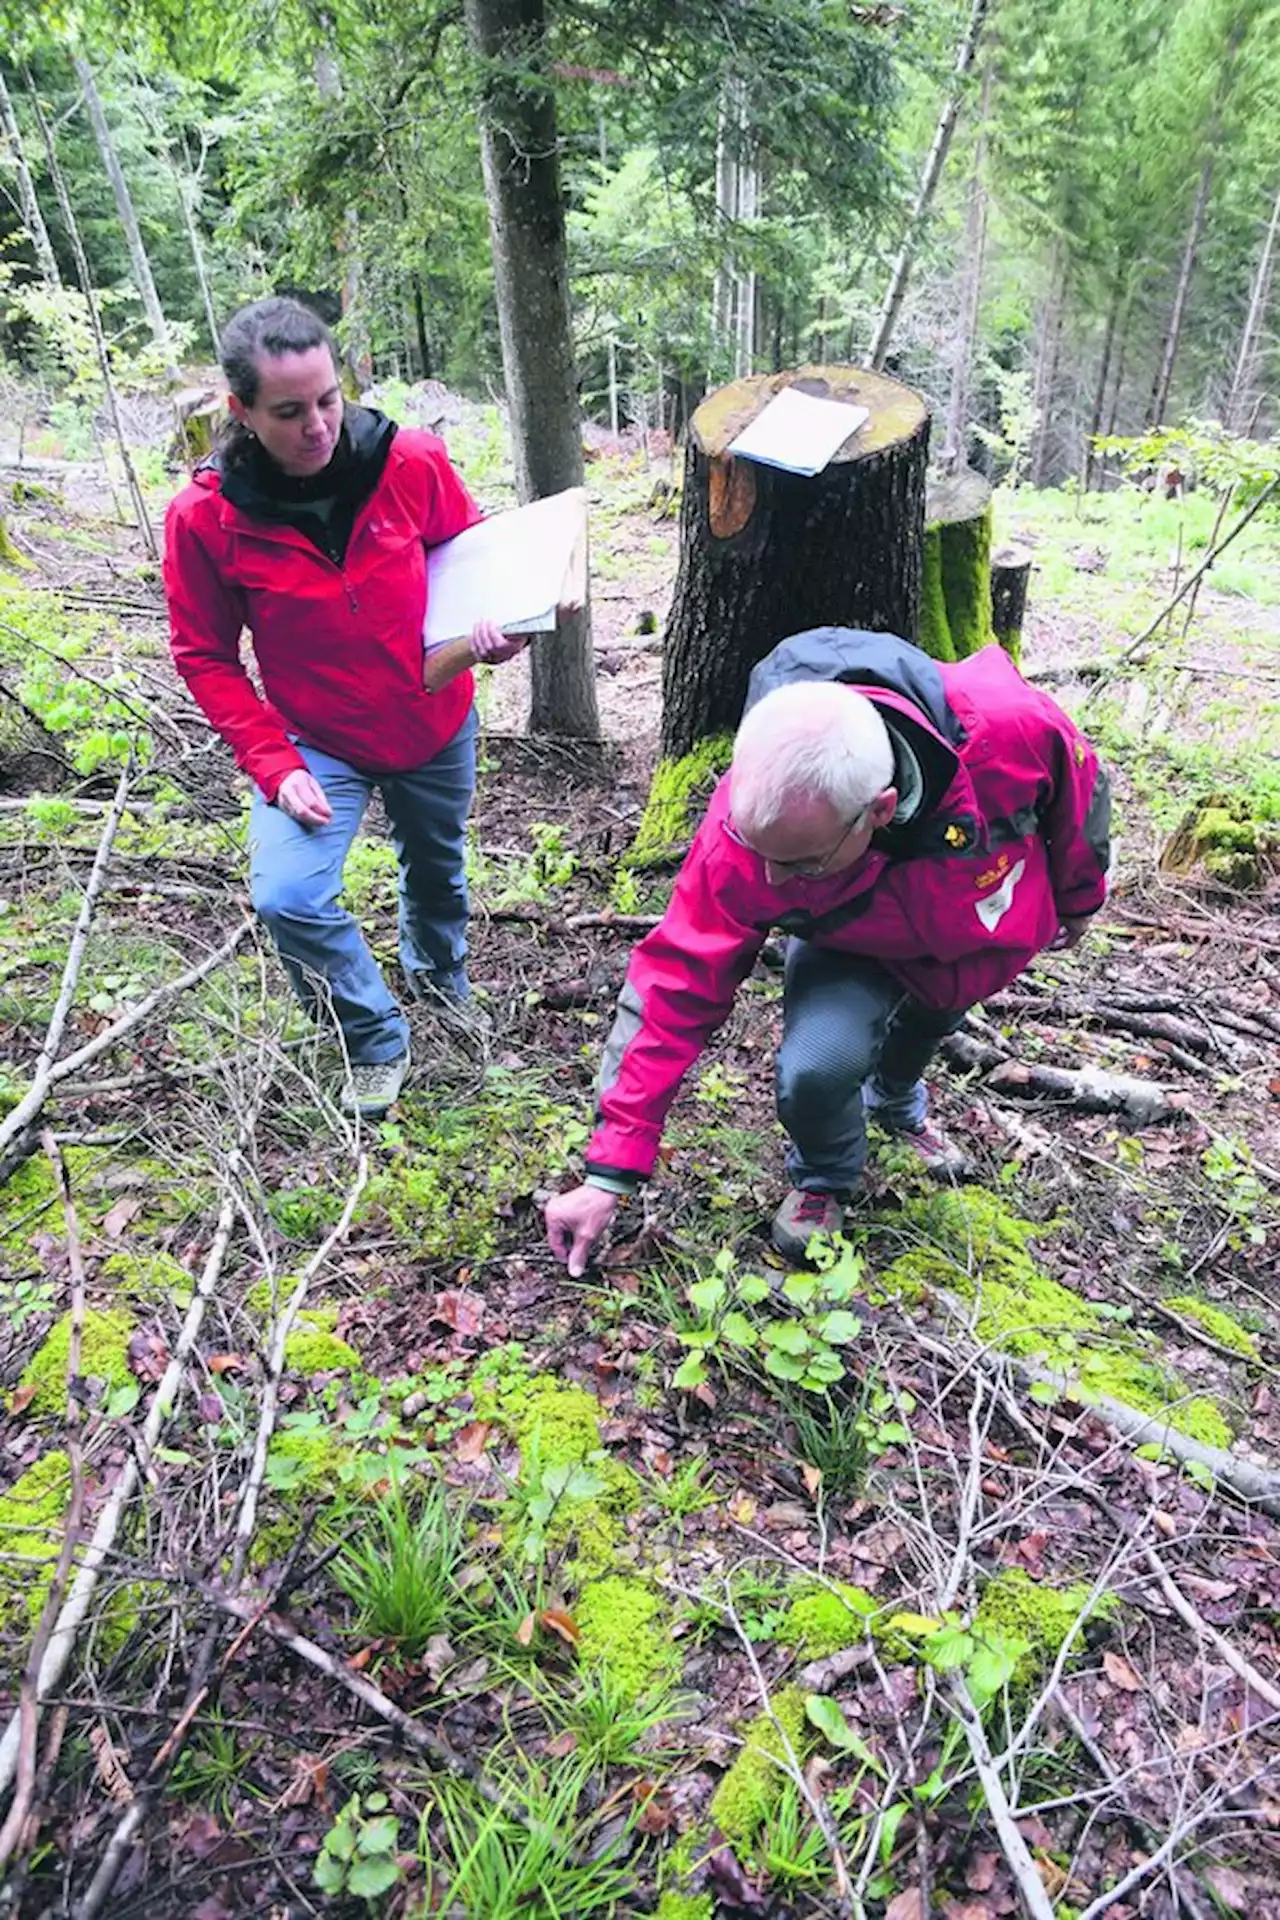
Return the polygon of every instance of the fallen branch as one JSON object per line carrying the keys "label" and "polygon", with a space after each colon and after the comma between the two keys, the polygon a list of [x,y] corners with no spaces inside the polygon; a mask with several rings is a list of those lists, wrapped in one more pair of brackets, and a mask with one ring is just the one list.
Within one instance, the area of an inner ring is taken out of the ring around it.
{"label": "fallen branch", "polygon": [[482,1765],[457,1752],[421,1726],[386,1696],[374,1683],[304,1635],[283,1618],[269,1611],[260,1615],[255,1602],[225,1593],[207,1582],[193,1581],[194,1588],[214,1605],[244,1624],[254,1620],[261,1630],[346,1691],[400,1735],[407,1744],[445,1770],[467,1779],[487,1802],[511,1812],[507,1797],[487,1779]]}
{"label": "fallen branch", "polygon": [[960,1676],[952,1673],[948,1678],[947,1694],[953,1711],[963,1731],[994,1827],[1011,1873],[1032,1920],[1054,1920],[1054,1907],[1016,1822],[994,1762],[979,1715]]}
{"label": "fallen branch", "polygon": [[62,1201],[71,1281],[71,1315],[66,1376],[66,1447],[71,1473],[71,1488],[60,1551],[28,1655],[19,1690],[16,1774],[13,1797],[0,1836],[0,1869],[22,1843],[33,1803],[39,1726],[39,1677],[44,1656],[60,1615],[81,1535],[85,1494],[84,1460],[79,1431],[81,1411],[76,1389],[79,1377],[86,1297],[85,1278],[77,1221],[64,1158],[49,1132],[44,1133],[44,1144]]}
{"label": "fallen branch", "polygon": [[[61,1679],[87,1611],[102,1567],[113,1546],[126,1507],[143,1472],[147,1470],[163,1426],[176,1407],[183,1382],[187,1359],[198,1338],[206,1307],[220,1276],[235,1216],[234,1199],[229,1191],[220,1211],[214,1237],[168,1366],[154,1392],[137,1446],[126,1459],[111,1494],[101,1510],[69,1597],[62,1605],[39,1668],[36,1686],[37,1705]],[[19,1715],[12,1716],[0,1741],[0,1793],[5,1792],[13,1781],[20,1734]]]}
{"label": "fallen branch", "polygon": [[252,924],[246,920],[219,948],[172,981],[154,990],[83,1046],[39,1071],[25,1094],[0,1124],[0,1179],[10,1170],[4,1158],[5,1150],[24,1133],[41,1110],[52,1086],[83,1068],[119,1043],[125,1036],[161,1008],[208,976],[226,961],[249,932]]}
{"label": "fallen branch", "polygon": [[997,1047],[960,1031],[944,1039],[940,1050],[950,1066],[981,1073],[986,1089],[1017,1099],[1049,1099],[1085,1112],[1120,1113],[1141,1127],[1175,1117],[1181,1111],[1172,1104],[1165,1089],[1157,1083],[1136,1078],[1109,1074],[1095,1068],[1067,1069],[1022,1063],[1001,1052]]}
{"label": "fallen branch", "polygon": [[1148,1546],[1143,1551],[1144,1562],[1157,1581],[1168,1603],[1202,1643],[1207,1643],[1250,1689],[1275,1710],[1280,1711],[1280,1690],[1255,1668],[1232,1642],[1206,1621],[1169,1574],[1155,1549]]}

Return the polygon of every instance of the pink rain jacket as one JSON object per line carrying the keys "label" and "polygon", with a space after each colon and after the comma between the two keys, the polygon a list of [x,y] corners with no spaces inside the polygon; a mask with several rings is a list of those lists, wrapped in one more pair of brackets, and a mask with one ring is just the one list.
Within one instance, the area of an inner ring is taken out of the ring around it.
{"label": "pink rain jacket", "polygon": [[901,813],[853,867],[834,875],[770,885],[763,861],[726,833],[730,779],[721,779],[684,864],[663,922],[634,949],[603,1063],[597,1128],[588,1151],[588,1171],[640,1178],[652,1171],[666,1114],[683,1077],[728,1013],[767,936],[774,929],[877,961],[917,1000],[932,1009],[962,1010],[1009,984],[1055,936],[1063,918],[1090,915],[1103,904],[1109,852],[1109,785],[1093,749],[1053,701],[1024,682],[1003,650],[992,645],[956,665],[941,665],[894,637],[826,627],[784,641],[754,670],[748,706],[775,687],[801,678],[849,682],[878,705],[895,747]]}

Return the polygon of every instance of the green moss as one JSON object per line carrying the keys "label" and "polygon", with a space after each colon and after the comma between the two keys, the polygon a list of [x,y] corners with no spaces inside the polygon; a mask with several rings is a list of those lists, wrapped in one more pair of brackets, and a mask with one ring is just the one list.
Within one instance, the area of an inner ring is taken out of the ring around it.
{"label": "green moss", "polygon": [[700,814],[716,784],[728,766],[732,755],[732,737],[722,734],[701,742],[689,753],[677,760],[663,759],[654,771],[645,808],[633,843],[626,856],[625,865],[634,869],[680,861],[693,835]]}
{"label": "green moss", "polygon": [[163,1252],[121,1252],[112,1255],[105,1261],[101,1270],[103,1277],[118,1282],[119,1291],[148,1302],[169,1301],[191,1295],[193,1278],[175,1258]]}
{"label": "green moss", "polygon": [[1172,1311],[1200,1326],[1220,1344],[1244,1356],[1255,1359],[1260,1355],[1256,1336],[1243,1327],[1230,1313],[1221,1307],[1194,1296],[1176,1296],[1165,1300],[1164,1305]]}
{"label": "green moss", "polygon": [[1199,866],[1205,875],[1235,890],[1255,890],[1275,863],[1280,844],[1275,828],[1259,815],[1257,799],[1246,792],[1222,792],[1203,797],[1185,815],[1160,855],[1161,870],[1185,874]]}
{"label": "green moss", "polygon": [[267,1458],[267,1485],[279,1492],[330,1490],[339,1483],[342,1468],[352,1457],[351,1450],[340,1443],[329,1429],[321,1428],[285,1428],[277,1431],[270,1441]]}
{"label": "green moss", "polygon": [[70,1461],[65,1451],[54,1450],[40,1457],[0,1499],[0,1625],[33,1629],[39,1620],[61,1548],[61,1526],[70,1499],[71,1479]]}
{"label": "green moss", "polygon": [[838,1592],[827,1586],[805,1583],[789,1606],[784,1625],[778,1636],[782,1643],[793,1648],[803,1660],[817,1659],[854,1644],[863,1638],[866,1624],[882,1611],[869,1593],[859,1587],[837,1583]]}
{"label": "green moss", "polygon": [[1112,1398],[1143,1413],[1165,1416],[1172,1428],[1210,1447],[1229,1448],[1232,1434],[1220,1410],[1206,1398],[1193,1395],[1175,1370],[1142,1356],[1132,1336],[1124,1334],[1093,1305],[1044,1273],[1028,1250],[1035,1237],[1048,1231],[1009,1212],[989,1189],[967,1186],[907,1202],[902,1216],[930,1241],[899,1257],[882,1277],[886,1289],[914,1299],[942,1289],[977,1307],[976,1330],[982,1341],[1066,1376],[1083,1401]]}
{"label": "green moss", "polygon": [[654,1920],[713,1920],[714,1910],[714,1898],[709,1894],[691,1895],[669,1892],[662,1895]]}
{"label": "green moss", "polygon": [[991,548],[992,512],[989,506],[977,517],[945,524],[940,529],[942,588],[954,658],[963,659],[995,640],[991,619]]}
{"label": "green moss", "polygon": [[803,1758],[809,1744],[803,1691],[794,1685],[779,1692],[772,1702],[773,1713],[761,1715],[748,1725],[742,1751],[718,1787],[710,1805],[711,1818],[738,1852],[748,1852],[761,1826],[769,1819],[781,1795],[786,1776],[780,1764],[785,1754],[778,1728],[782,1727],[798,1760]]}
{"label": "green moss", "polygon": [[574,1617],[580,1633],[579,1658],[587,1667],[606,1666],[616,1685],[633,1699],[661,1687],[679,1675],[680,1657],[668,1631],[669,1604],[643,1580],[615,1575],[591,1582],[581,1591],[574,1608]]}
{"label": "green moss", "polygon": [[[85,1311],[81,1339],[80,1376],[104,1381],[109,1390],[130,1384],[134,1378],[128,1363],[128,1348],[135,1322],[124,1309],[115,1308],[104,1310],[90,1308]],[[35,1386],[36,1392],[30,1404],[38,1412],[61,1413],[66,1403],[66,1377],[71,1335],[71,1313],[67,1313],[53,1327],[21,1376],[22,1387]]]}
{"label": "green moss", "polygon": [[577,1465],[601,1450],[600,1405],[594,1396],[582,1388],[566,1386],[554,1376],[541,1374],[508,1395],[506,1417],[522,1450],[536,1449],[541,1466]]}
{"label": "green moss", "polygon": [[336,1309],[318,1308],[299,1316],[285,1343],[285,1365],[289,1370],[308,1376],[318,1373],[360,1370],[360,1355],[334,1332],[337,1320]]}
{"label": "green moss", "polygon": [[[1062,1589],[1031,1580],[1023,1569],[1009,1569],[988,1582],[981,1595],[974,1622],[976,1632],[1027,1642],[1030,1651],[1022,1657],[1015,1678],[1026,1684],[1052,1665],[1070,1635],[1073,1652],[1084,1643],[1079,1623],[1092,1593],[1088,1585],[1075,1585]],[[1118,1604],[1112,1595],[1103,1595],[1093,1602],[1092,1615],[1105,1617],[1115,1613]]]}
{"label": "green moss", "polygon": [[941,529],[935,526],[927,529],[925,533],[920,622],[918,644],[933,659],[945,662],[955,662],[956,653],[951,635],[943,583],[943,567],[941,545]]}

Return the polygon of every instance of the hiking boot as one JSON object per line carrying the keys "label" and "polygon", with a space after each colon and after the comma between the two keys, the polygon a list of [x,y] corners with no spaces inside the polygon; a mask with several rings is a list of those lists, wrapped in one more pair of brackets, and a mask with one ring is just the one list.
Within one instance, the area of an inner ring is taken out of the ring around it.
{"label": "hiking boot", "polygon": [[832,1191],[792,1189],[773,1217],[771,1232],[772,1244],[786,1259],[801,1262],[806,1259],[809,1245],[815,1235],[824,1233],[832,1235],[841,1231],[844,1219],[844,1202]]}
{"label": "hiking boot", "polygon": [[968,1177],[972,1170],[971,1158],[930,1121],[926,1120],[919,1129],[889,1129],[895,1139],[899,1139],[916,1153],[930,1176],[938,1181],[957,1181]]}
{"label": "hiking boot", "polygon": [[364,1120],[381,1120],[399,1096],[410,1068],[410,1055],[407,1050],[403,1055],[384,1062],[366,1063],[351,1063],[350,1082],[343,1090],[343,1106],[349,1110],[355,1109]]}

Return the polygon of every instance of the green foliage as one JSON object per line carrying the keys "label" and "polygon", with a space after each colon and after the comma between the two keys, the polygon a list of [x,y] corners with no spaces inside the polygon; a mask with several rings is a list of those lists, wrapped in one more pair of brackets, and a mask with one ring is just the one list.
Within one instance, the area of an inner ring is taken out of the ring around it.
{"label": "green foliage", "polygon": [[326,1894],[347,1896],[373,1904],[397,1885],[403,1876],[396,1856],[399,1846],[399,1818],[388,1810],[387,1796],[374,1792],[363,1799],[357,1793],[341,1808],[323,1842],[313,1870],[314,1883]]}
{"label": "green foliage", "polygon": [[349,1535],[347,1544],[331,1566],[334,1582],[357,1609],[357,1630],[363,1635],[392,1642],[399,1653],[410,1659],[422,1654],[433,1635],[443,1632],[458,1600],[458,1578],[463,1549],[464,1515],[450,1503],[448,1488],[434,1480],[421,1491],[396,1484],[365,1513],[351,1507],[336,1523],[339,1537]]}
{"label": "green foliage", "polygon": [[704,741],[679,761],[661,761],[653,774],[646,806],[633,843],[626,856],[627,866],[641,868],[673,863],[683,858],[697,824],[697,819],[721,775],[726,771],[731,757],[732,741],[727,735]]}
{"label": "green foliage", "polygon": [[846,1306],[859,1287],[861,1271],[860,1258],[845,1246],[828,1250],[817,1273],[791,1273],[783,1283],[781,1300],[771,1303],[779,1310],[768,1314],[759,1310],[772,1301],[769,1282],[759,1275],[738,1273],[733,1251],[725,1247],[716,1257],[712,1274],[688,1287],[687,1298],[696,1316],[695,1325],[677,1331],[689,1353],[672,1378],[675,1386],[691,1390],[707,1381],[711,1362],[724,1366],[760,1365],[769,1376],[820,1394],[844,1377],[846,1369],[838,1350],[858,1339],[862,1323]]}
{"label": "green foliage", "polygon": [[553,1726],[576,1736],[577,1750],[602,1770],[615,1766],[644,1764],[642,1744],[646,1737],[673,1717],[678,1703],[665,1684],[671,1674],[659,1672],[657,1689],[637,1696],[609,1663],[583,1666],[572,1691],[567,1694],[555,1687],[532,1685],[536,1697]]}
{"label": "green foliage", "polygon": [[1155,469],[1177,467],[1188,478],[1195,477],[1218,495],[1230,487],[1236,511],[1244,509],[1280,475],[1280,444],[1263,442],[1230,433],[1218,422],[1190,418],[1177,427],[1158,427],[1136,436],[1101,436],[1093,443],[1100,453],[1117,455],[1125,473],[1141,476]]}
{"label": "green foliage", "polygon": [[844,1583],[803,1585],[792,1600],[779,1638],[805,1660],[821,1658],[864,1640],[868,1625],[884,1611],[864,1589]]}
{"label": "green foliage", "polygon": [[178,1753],[170,1778],[170,1787],[178,1798],[196,1801],[224,1821],[231,1821],[237,1799],[248,1790],[244,1775],[258,1742],[242,1748],[234,1729],[225,1725],[221,1711],[215,1706]]}
{"label": "green foliage", "polygon": [[15,1335],[20,1335],[28,1321],[51,1311],[55,1302],[55,1291],[51,1282],[40,1279],[22,1279],[15,1282],[0,1281],[0,1320],[7,1324]]}
{"label": "green foliage", "polygon": [[669,1890],[662,1895],[656,1913],[655,1920],[713,1920],[714,1900],[710,1894],[684,1894]]}

